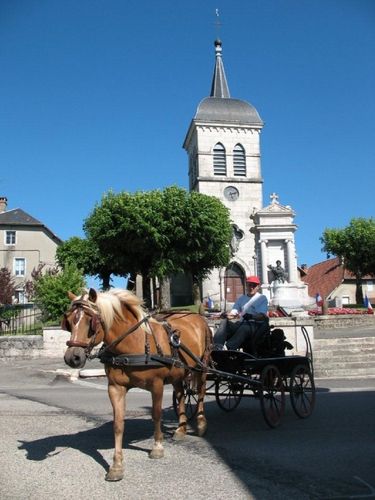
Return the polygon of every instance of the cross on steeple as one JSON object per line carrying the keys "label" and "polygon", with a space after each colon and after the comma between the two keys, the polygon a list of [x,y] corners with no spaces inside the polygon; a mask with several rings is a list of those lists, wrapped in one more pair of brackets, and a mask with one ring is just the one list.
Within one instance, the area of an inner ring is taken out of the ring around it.
{"label": "cross on steeple", "polygon": [[217,7],[215,10],[216,21],[215,19],[216,33],[216,38],[219,39],[220,31],[220,30],[222,23],[220,21],[219,9]]}
{"label": "cross on steeple", "polygon": [[278,203],[279,196],[274,192],[274,194],[273,192],[270,196],[272,205],[273,204]]}

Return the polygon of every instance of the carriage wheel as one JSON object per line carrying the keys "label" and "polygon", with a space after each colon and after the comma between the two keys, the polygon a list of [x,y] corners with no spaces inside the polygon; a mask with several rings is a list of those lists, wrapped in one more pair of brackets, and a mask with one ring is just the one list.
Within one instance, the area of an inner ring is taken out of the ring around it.
{"label": "carriage wheel", "polygon": [[262,389],[260,393],[260,403],[263,416],[267,424],[272,428],[279,426],[285,409],[285,390],[282,378],[277,367],[273,365],[268,365],[263,368],[261,375]]}
{"label": "carriage wheel", "polygon": [[[193,385],[190,376],[183,381],[184,398],[185,404],[185,411],[186,417],[188,421],[192,420],[196,415],[198,408],[198,395],[196,389]],[[178,403],[175,391],[173,391],[173,404],[174,410],[178,418],[179,415],[178,410]]]}
{"label": "carriage wheel", "polygon": [[243,390],[243,384],[234,381],[222,380],[217,380],[215,384],[215,395],[216,401],[219,407],[223,410],[227,412],[233,411],[239,404],[242,398]]}
{"label": "carriage wheel", "polygon": [[301,364],[295,366],[291,374],[289,387],[290,393],[291,403],[294,411],[299,418],[306,418],[310,416],[313,410],[315,403],[315,385],[309,368]]}

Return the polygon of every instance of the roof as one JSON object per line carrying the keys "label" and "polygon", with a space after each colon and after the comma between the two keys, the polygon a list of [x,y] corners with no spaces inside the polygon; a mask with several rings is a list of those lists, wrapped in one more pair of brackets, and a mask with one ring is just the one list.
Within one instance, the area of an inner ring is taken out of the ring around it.
{"label": "roof", "polygon": [[34,218],[25,212],[21,209],[17,208],[18,209],[14,209],[0,213],[0,224],[3,225],[44,225],[40,221]]}
{"label": "roof", "polygon": [[0,226],[21,226],[38,227],[42,230],[44,230],[48,233],[50,237],[59,243],[63,242],[58,236],[53,233],[50,229],[38,220],[33,217],[21,209],[17,208],[0,213]]}
{"label": "roof", "polygon": [[197,109],[195,120],[199,120],[207,122],[219,122],[263,126],[263,123],[256,109],[250,104],[245,101],[231,98],[207,97],[201,101]]}
{"label": "roof", "polygon": [[257,111],[252,105],[245,101],[231,98],[222,59],[222,42],[219,40],[215,40],[215,65],[210,96],[202,100],[197,109],[195,120],[199,120],[207,122],[240,124],[249,125],[263,126],[263,123]]}
{"label": "roof", "polygon": [[227,82],[224,67],[222,60],[221,54],[222,50],[222,44],[220,40],[216,40],[214,44],[215,46],[215,53],[216,57],[215,62],[215,66],[210,95],[211,97],[226,98],[230,98],[229,88]]}
{"label": "roof", "polygon": [[318,292],[322,298],[328,297],[342,282],[344,278],[344,268],[338,257],[337,257],[315,264],[307,269],[307,274],[301,277],[302,281],[308,284],[308,290],[309,296],[315,297]]}
{"label": "roof", "polygon": [[[355,281],[355,275],[346,269],[339,256],[316,264],[308,268],[304,268],[304,274],[301,275],[301,280],[308,285],[308,292],[310,296],[315,296],[318,292],[322,298],[326,298],[345,280]],[[369,279],[374,278],[367,274],[363,279]]]}

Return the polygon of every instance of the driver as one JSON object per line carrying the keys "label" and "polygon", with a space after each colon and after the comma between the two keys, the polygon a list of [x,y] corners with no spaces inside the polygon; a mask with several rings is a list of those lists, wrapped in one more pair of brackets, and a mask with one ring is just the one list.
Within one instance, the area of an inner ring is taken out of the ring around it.
{"label": "driver", "polygon": [[268,318],[267,314],[268,308],[268,298],[259,292],[260,286],[260,279],[256,276],[249,276],[246,280],[246,294],[242,295],[238,298],[229,314],[223,313],[222,319],[214,337],[214,349],[222,350],[225,343],[228,350],[234,350],[238,349],[245,344],[250,345],[251,352],[255,354],[255,347],[258,341],[268,329]]}

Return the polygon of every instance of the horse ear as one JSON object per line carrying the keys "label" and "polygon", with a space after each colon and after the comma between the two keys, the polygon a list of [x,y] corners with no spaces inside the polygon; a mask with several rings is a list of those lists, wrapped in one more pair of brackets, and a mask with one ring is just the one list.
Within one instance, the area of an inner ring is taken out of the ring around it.
{"label": "horse ear", "polygon": [[72,301],[76,300],[77,296],[75,295],[70,291],[68,291],[67,294],[69,299]]}
{"label": "horse ear", "polygon": [[95,289],[91,288],[90,287],[89,294],[89,299],[91,302],[96,303],[97,299],[97,293]]}

